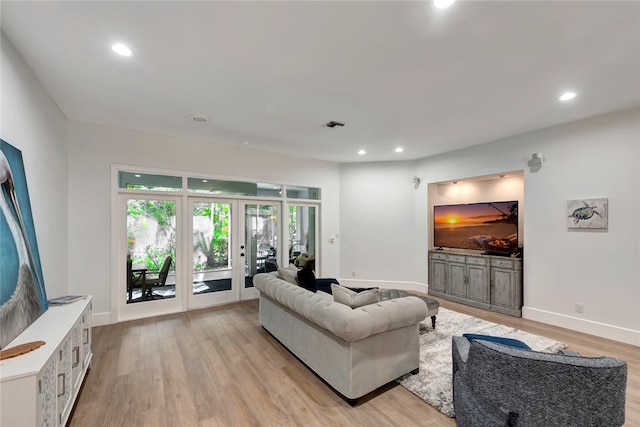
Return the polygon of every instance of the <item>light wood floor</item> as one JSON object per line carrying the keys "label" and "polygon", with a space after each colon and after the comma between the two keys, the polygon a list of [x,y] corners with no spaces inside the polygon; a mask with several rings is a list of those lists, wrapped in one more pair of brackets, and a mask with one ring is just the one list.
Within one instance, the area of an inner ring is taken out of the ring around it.
{"label": "light wood floor", "polygon": [[[455,426],[455,420],[445,416],[399,385],[391,384],[364,398],[355,408],[350,406],[286,350],[258,324],[258,301],[250,301],[226,306],[93,328],[93,362],[71,420],[70,426],[328,426]],[[626,426],[640,426],[640,348],[523,319],[510,317],[441,300],[441,306],[491,321],[508,325],[567,343],[569,348],[591,356],[608,354],[628,361]]]}

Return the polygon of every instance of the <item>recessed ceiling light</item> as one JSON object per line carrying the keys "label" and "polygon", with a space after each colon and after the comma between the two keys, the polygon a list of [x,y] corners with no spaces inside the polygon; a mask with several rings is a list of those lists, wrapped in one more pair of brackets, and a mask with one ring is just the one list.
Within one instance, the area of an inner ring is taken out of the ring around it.
{"label": "recessed ceiling light", "polygon": [[574,92],[569,91],[564,93],[559,97],[559,100],[564,101],[568,101],[573,99],[578,95]]}
{"label": "recessed ceiling light", "polygon": [[249,142],[247,141],[243,141],[244,146],[245,145],[249,145]]}
{"label": "recessed ceiling light", "polygon": [[445,9],[451,6],[455,1],[456,0],[434,0],[433,3],[434,7],[438,8],[439,9]]}
{"label": "recessed ceiling light", "polygon": [[119,43],[117,44],[112,45],[112,50],[118,54],[124,56],[132,56],[132,52],[126,45]]}
{"label": "recessed ceiling light", "polygon": [[134,177],[139,178],[142,176],[139,174],[135,174]]}
{"label": "recessed ceiling light", "polygon": [[208,180],[204,179],[201,181],[204,183],[208,182]]}
{"label": "recessed ceiling light", "polygon": [[397,147],[395,150],[396,153],[400,153],[403,152],[403,148],[401,147]]}
{"label": "recessed ceiling light", "polygon": [[366,154],[366,151],[362,149],[358,151],[359,156],[360,155],[362,155]]}

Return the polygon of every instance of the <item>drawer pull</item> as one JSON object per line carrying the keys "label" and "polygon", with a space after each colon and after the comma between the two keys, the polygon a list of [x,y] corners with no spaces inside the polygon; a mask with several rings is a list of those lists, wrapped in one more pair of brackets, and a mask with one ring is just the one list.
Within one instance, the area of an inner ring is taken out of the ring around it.
{"label": "drawer pull", "polygon": [[88,344],[89,342],[89,332],[88,328],[84,328],[83,330],[84,336],[83,344]]}
{"label": "drawer pull", "polygon": [[[60,385],[60,379],[62,376],[62,392],[57,395],[58,397],[62,396],[66,394],[66,377],[65,373],[60,373],[62,374],[58,374],[58,385]],[[57,388],[60,389],[60,387]]]}
{"label": "drawer pull", "polygon": [[77,346],[73,348],[73,359],[72,368],[74,368],[78,366],[80,358],[79,353],[79,346]]}

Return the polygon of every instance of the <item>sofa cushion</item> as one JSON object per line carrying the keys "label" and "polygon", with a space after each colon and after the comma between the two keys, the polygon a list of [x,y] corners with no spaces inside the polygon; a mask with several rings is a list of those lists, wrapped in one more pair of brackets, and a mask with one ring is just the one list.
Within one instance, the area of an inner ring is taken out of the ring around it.
{"label": "sofa cushion", "polygon": [[343,286],[336,284],[331,284],[331,287],[334,301],[348,306],[354,308],[376,303],[378,302],[378,289],[373,289],[361,292],[356,292]]}
{"label": "sofa cushion", "polygon": [[297,277],[297,268],[294,272],[292,269],[288,268],[278,268],[279,278],[295,285],[299,285],[299,284]]}
{"label": "sofa cushion", "polygon": [[313,270],[308,268],[304,268],[297,272],[297,279],[300,286],[312,292],[316,292],[317,289],[316,284],[316,279]]}
{"label": "sofa cushion", "polygon": [[475,340],[481,340],[493,342],[504,345],[512,347],[519,348],[527,350],[532,350],[528,345],[521,341],[516,339],[503,337],[494,336],[477,334],[464,334],[462,335],[470,341]]}
{"label": "sofa cushion", "polygon": [[316,278],[316,287],[318,291],[322,291],[330,295],[332,294],[331,287],[331,283],[340,284],[337,279],[333,278]]}

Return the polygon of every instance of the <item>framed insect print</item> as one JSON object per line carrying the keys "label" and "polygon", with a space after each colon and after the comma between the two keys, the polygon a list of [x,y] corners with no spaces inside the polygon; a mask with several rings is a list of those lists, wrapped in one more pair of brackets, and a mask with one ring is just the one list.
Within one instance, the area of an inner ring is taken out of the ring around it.
{"label": "framed insect print", "polygon": [[608,198],[596,198],[594,199],[586,199],[568,200],[567,205],[567,227],[570,229],[608,229]]}

